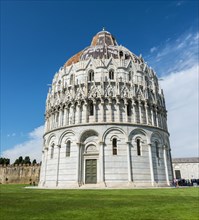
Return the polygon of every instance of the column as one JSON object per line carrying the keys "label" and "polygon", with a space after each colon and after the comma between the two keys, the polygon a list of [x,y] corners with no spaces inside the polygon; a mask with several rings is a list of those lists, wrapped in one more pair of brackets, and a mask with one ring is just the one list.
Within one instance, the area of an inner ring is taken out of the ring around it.
{"label": "column", "polygon": [[126,142],[127,146],[127,159],[128,173],[128,181],[131,182],[132,182],[132,171],[131,156],[131,146],[130,142]]}
{"label": "column", "polygon": [[99,145],[100,143],[100,172],[101,170],[100,175],[100,182],[104,182],[105,181],[104,176],[104,142],[100,142]]}
{"label": "column", "polygon": [[77,143],[77,170],[76,168],[77,172],[77,176],[76,179],[77,177],[77,182],[78,186],[80,186],[82,182],[81,173],[81,147],[82,147],[81,143]]}
{"label": "column", "polygon": [[62,125],[62,108],[60,106],[59,114],[58,123],[58,127],[61,127]]}
{"label": "column", "polygon": [[101,98],[101,121],[104,122],[104,102]]}
{"label": "column", "polygon": [[170,185],[168,173],[168,169],[167,160],[166,149],[167,151],[166,146],[163,146],[163,154],[164,158],[165,170],[166,180],[168,185]]}
{"label": "column", "polygon": [[49,114],[48,114],[46,122],[46,131],[49,131]]}
{"label": "column", "polygon": [[44,174],[44,178],[43,187],[45,185],[46,181],[46,176],[47,166],[48,152],[48,148],[45,147],[44,150],[45,163],[44,164],[44,172],[43,176]]}
{"label": "column", "polygon": [[94,122],[96,122],[96,100],[93,100],[93,111],[94,115],[93,113],[94,117]]}
{"label": "column", "polygon": [[142,116],[141,105],[141,101],[138,102],[139,111],[139,115],[140,123],[144,123],[142,121]]}
{"label": "column", "polygon": [[45,151],[43,149],[42,152],[42,165],[44,166],[41,166],[39,177],[39,186],[42,186],[44,181],[44,170],[45,162],[44,164],[45,159],[44,155]]}
{"label": "column", "polygon": [[128,122],[128,120],[127,107],[128,103],[126,99],[124,100],[125,114],[125,121]]}
{"label": "column", "polygon": [[56,128],[55,127],[55,110],[52,114],[52,129]]}
{"label": "column", "polygon": [[44,131],[47,132],[48,130],[48,116],[46,114],[45,119]]}
{"label": "column", "polygon": [[65,115],[65,111],[63,106],[62,111],[62,115],[61,124],[62,128],[64,125]]}
{"label": "column", "polygon": [[84,123],[87,123],[88,121],[88,105],[86,101],[85,100],[84,104],[83,108],[84,107],[83,113],[84,111]]}
{"label": "column", "polygon": [[51,130],[51,113],[49,113],[49,118],[48,131]]}
{"label": "column", "polygon": [[133,116],[134,118],[133,111],[133,104],[131,102],[131,107],[130,112],[131,110],[130,115],[130,122],[133,123],[134,121]]}
{"label": "column", "polygon": [[155,107],[155,111],[156,121],[156,126],[159,127],[158,117],[157,108],[158,107]]}
{"label": "column", "polygon": [[50,112],[49,115],[49,122],[48,131],[51,130],[52,119],[51,114]]}
{"label": "column", "polygon": [[149,124],[148,117],[148,107],[147,102],[145,102],[145,106],[146,120],[146,124],[148,125]]}
{"label": "column", "polygon": [[72,113],[72,119],[71,124],[75,124],[75,108],[74,103],[71,107]]}
{"label": "column", "polygon": [[161,110],[159,114],[160,122],[160,127],[163,128],[164,128],[163,123],[162,112]]}
{"label": "column", "polygon": [[49,132],[50,129],[50,125],[51,127],[50,122],[51,124],[50,116],[50,112],[48,115],[48,127],[47,128]]}
{"label": "column", "polygon": [[150,106],[151,110],[151,116],[152,126],[155,126],[154,121],[153,107],[152,105]]}
{"label": "column", "polygon": [[170,147],[168,150],[169,154],[170,166],[172,178],[172,182],[174,177],[174,176],[172,164],[171,151]]}
{"label": "column", "polygon": [[112,113],[113,115],[112,106],[112,101],[113,100],[109,99],[109,104],[108,102],[109,106],[110,118],[109,119],[111,123],[113,121],[113,117]]}
{"label": "column", "polygon": [[55,113],[54,115],[55,115],[54,128],[57,128],[57,120],[58,114],[57,109]]}
{"label": "column", "polygon": [[47,126],[47,131],[51,130],[50,129],[50,115],[48,113]]}
{"label": "column", "polygon": [[52,112],[51,117],[51,123],[52,121],[51,126],[51,130],[54,129],[54,119],[55,115],[54,117],[54,112]]}
{"label": "column", "polygon": [[56,182],[56,186],[58,186],[59,180],[59,170],[60,156],[60,151],[61,145],[57,145],[57,169]]}
{"label": "column", "polygon": [[79,148],[80,152],[79,156],[80,158],[79,171],[79,175],[80,185],[84,184],[83,183],[83,173],[82,175],[83,171],[83,168],[84,170],[83,165],[83,156],[84,144],[82,143],[80,143],[80,150]]}
{"label": "column", "polygon": [[133,123],[136,123],[136,118],[135,105],[136,105],[134,101],[132,102],[133,110]]}
{"label": "column", "polygon": [[167,113],[165,111],[165,127],[168,132],[167,119]]}
{"label": "column", "polygon": [[81,102],[78,102],[78,124],[82,123],[81,122]]}
{"label": "column", "polygon": [[64,111],[64,116],[63,125],[66,126],[67,124],[67,106],[65,104]]}
{"label": "column", "polygon": [[165,129],[166,131],[165,118],[164,111],[162,111],[162,123],[163,129]]}
{"label": "column", "polygon": [[55,128],[59,127],[56,125],[58,124],[57,121],[58,115],[58,111],[56,109],[54,116],[55,117],[54,124],[54,128]]}
{"label": "column", "polygon": [[153,187],[154,185],[154,176],[153,167],[152,152],[152,145],[150,144],[148,144],[149,148],[149,161],[150,165],[151,177],[151,183]]}
{"label": "column", "polygon": [[120,111],[120,103],[118,99],[116,104],[117,106],[118,122],[121,122]]}

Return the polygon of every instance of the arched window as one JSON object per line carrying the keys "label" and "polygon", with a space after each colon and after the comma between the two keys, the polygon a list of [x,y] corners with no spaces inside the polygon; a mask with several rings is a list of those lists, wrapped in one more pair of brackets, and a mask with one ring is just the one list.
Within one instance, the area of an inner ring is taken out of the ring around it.
{"label": "arched window", "polygon": [[113,137],[112,144],[113,155],[117,155],[117,140],[118,139],[114,138]]}
{"label": "arched window", "polygon": [[59,80],[57,88],[58,88],[58,91],[61,90],[61,80]]}
{"label": "arched window", "polygon": [[74,79],[73,73],[70,77],[70,85],[74,84],[73,83],[73,77]]}
{"label": "arched window", "polygon": [[140,156],[141,156],[141,152],[140,139],[137,139],[136,143],[137,141],[137,155]]}
{"label": "arched window", "polygon": [[123,52],[121,50],[119,53],[120,58],[123,57]]}
{"label": "arched window", "polygon": [[133,80],[132,79],[132,73],[133,72],[129,71],[129,81]]}
{"label": "arched window", "polygon": [[131,106],[132,108],[131,102],[128,102],[127,109],[127,116],[131,116]]}
{"label": "arched window", "polygon": [[52,144],[51,149],[51,151],[50,158],[53,159],[54,153],[54,144]]}
{"label": "arched window", "polygon": [[145,81],[147,86],[149,86],[149,80],[147,76],[145,76]]}
{"label": "arched window", "polygon": [[114,79],[114,70],[110,70],[109,73],[109,79],[112,80]]}
{"label": "arched window", "polygon": [[94,81],[94,71],[92,70],[90,70],[88,76],[88,81]]}
{"label": "arched window", "polygon": [[155,143],[156,153],[156,157],[159,158],[159,148],[157,140]]}
{"label": "arched window", "polygon": [[70,157],[70,154],[71,142],[69,139],[66,144],[66,157]]}
{"label": "arched window", "polygon": [[93,103],[94,102],[90,101],[89,106],[89,115],[92,116],[94,115],[94,108]]}

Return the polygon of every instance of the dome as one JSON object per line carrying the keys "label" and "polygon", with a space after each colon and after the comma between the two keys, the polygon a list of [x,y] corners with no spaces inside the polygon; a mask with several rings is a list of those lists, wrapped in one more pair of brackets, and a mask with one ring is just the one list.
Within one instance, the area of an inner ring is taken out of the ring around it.
{"label": "dome", "polygon": [[135,55],[126,48],[124,46],[118,45],[118,44],[114,36],[110,33],[107,31],[103,30],[99,32],[92,38],[91,45],[83,50],[76,54],[67,61],[64,66],[69,66],[73,63],[76,63],[83,60],[87,60],[91,58],[96,59],[108,59],[112,56],[115,60],[120,58],[126,60],[131,60],[136,63],[141,63],[143,59],[141,59]]}
{"label": "dome", "polygon": [[123,188],[169,186],[173,177],[171,163],[169,136],[167,125],[167,114],[163,91],[160,89],[157,77],[153,69],[148,66],[142,57],[138,57],[123,46],[119,46],[114,36],[103,29],[93,37],[91,45],[78,53],[67,61],[65,65],[55,74],[52,82],[52,86],[47,93],[45,116],[45,132],[43,138],[42,164],[41,169],[39,187],[52,188],[87,188],[91,187],[100,188]]}

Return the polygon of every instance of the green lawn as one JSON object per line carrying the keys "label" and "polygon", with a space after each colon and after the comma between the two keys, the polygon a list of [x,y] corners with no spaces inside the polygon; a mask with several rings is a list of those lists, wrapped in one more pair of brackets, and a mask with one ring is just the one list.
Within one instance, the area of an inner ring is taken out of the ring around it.
{"label": "green lawn", "polygon": [[123,220],[133,219],[166,220],[199,220],[199,188],[183,188],[161,189],[144,189],[122,190],[39,190],[24,188],[24,185],[0,185],[1,198],[0,203],[0,220],[56,220],[77,219],[94,220],[98,219],[103,220]]}

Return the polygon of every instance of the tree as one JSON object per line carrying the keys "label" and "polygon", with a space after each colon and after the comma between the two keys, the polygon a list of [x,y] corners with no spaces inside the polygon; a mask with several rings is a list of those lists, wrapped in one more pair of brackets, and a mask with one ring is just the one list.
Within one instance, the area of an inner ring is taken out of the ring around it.
{"label": "tree", "polygon": [[37,164],[36,160],[35,158],[32,162],[33,165]]}
{"label": "tree", "polygon": [[28,156],[26,156],[23,161],[25,165],[26,164],[31,164],[30,157]]}
{"label": "tree", "polygon": [[0,164],[3,165],[9,165],[10,163],[10,159],[6,158],[2,158],[1,156],[0,160]]}
{"label": "tree", "polygon": [[15,164],[19,165],[19,159],[16,159],[14,163]]}
{"label": "tree", "polygon": [[24,161],[22,156],[21,156],[18,158],[19,164],[23,164],[23,160]]}
{"label": "tree", "polygon": [[10,163],[10,159],[6,158],[3,158],[6,160],[4,160],[6,165],[9,165]]}
{"label": "tree", "polygon": [[23,164],[23,160],[24,161],[22,156],[19,157],[19,158],[15,160],[14,164],[20,165],[18,164]]}

